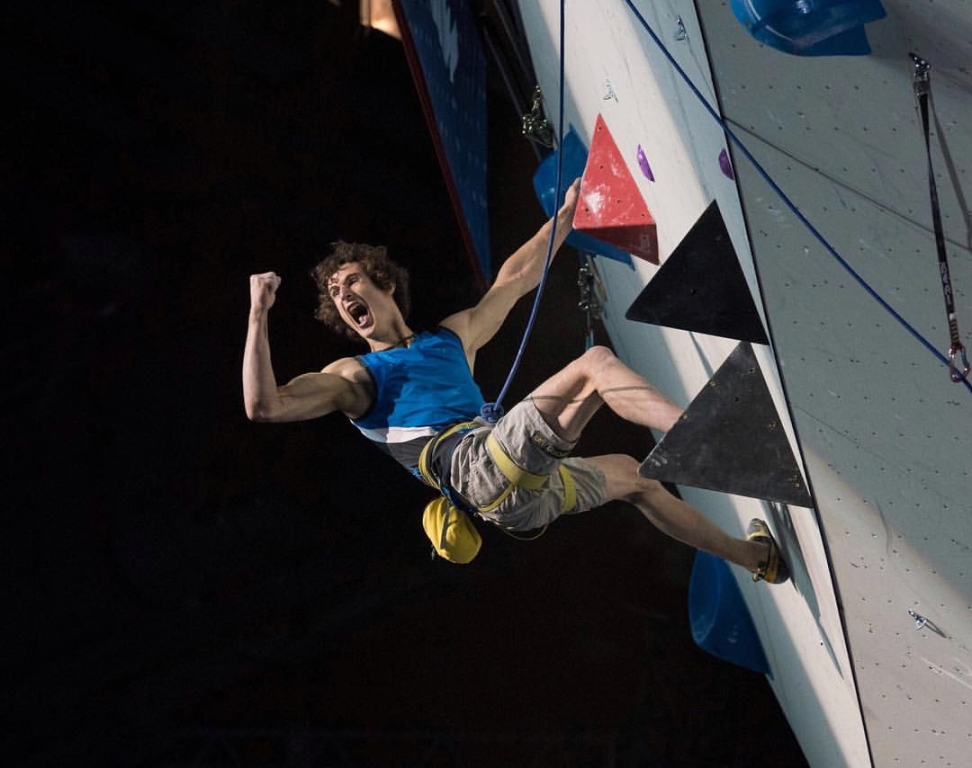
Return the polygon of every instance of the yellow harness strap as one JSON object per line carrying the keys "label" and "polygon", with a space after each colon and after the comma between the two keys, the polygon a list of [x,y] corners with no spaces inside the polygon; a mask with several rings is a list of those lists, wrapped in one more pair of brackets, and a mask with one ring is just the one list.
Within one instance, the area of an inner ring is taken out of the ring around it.
{"label": "yellow harness strap", "polygon": [[441,489],[438,482],[431,473],[429,466],[429,460],[436,446],[444,439],[463,429],[471,429],[480,426],[479,422],[473,421],[457,423],[448,428],[431,439],[427,441],[420,454],[418,465],[419,472],[424,480],[430,485],[441,491]]}
{"label": "yellow harness strap", "polygon": [[[545,486],[548,480],[548,476],[537,475],[526,471],[516,465],[502,448],[491,432],[487,437],[486,444],[487,449],[496,466],[511,484],[511,487],[520,487],[532,490],[540,490]],[[559,474],[564,487],[564,504],[563,511],[568,514],[576,507],[576,484],[573,477],[562,463],[559,467]],[[502,494],[498,502],[504,500],[508,493]],[[495,502],[492,506],[499,505]]]}
{"label": "yellow harness strap", "polygon": [[564,513],[570,513],[576,508],[576,484],[572,475],[562,463],[559,467],[559,472],[564,488]]}

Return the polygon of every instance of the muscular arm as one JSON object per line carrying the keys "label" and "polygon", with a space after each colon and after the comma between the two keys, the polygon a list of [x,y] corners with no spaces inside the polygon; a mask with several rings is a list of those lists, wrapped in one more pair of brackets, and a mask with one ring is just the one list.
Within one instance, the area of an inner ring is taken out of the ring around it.
{"label": "muscular arm", "polygon": [[242,373],[245,412],[250,420],[276,422],[308,420],[339,411],[355,416],[364,410],[366,394],[361,386],[340,374],[341,366],[334,363],[322,372],[304,374],[279,387],[272,366],[269,341],[268,312],[274,301],[279,278],[271,273],[251,276],[251,304]]}
{"label": "muscular arm", "polygon": [[[504,262],[493,284],[476,306],[453,315],[445,319],[441,324],[458,334],[462,340],[471,366],[477,350],[483,346],[495,335],[518,300],[538,286],[543,274],[544,264],[553,225],[551,218],[536,233]],[[571,231],[573,218],[581,181],[576,180],[567,191],[564,204],[558,212],[553,254],[555,255]]]}

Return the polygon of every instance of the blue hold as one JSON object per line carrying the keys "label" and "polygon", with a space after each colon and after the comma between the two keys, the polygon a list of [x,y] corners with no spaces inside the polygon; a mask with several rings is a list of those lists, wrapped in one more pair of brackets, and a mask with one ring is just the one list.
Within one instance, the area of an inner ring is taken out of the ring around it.
{"label": "blue hold", "polygon": [[885,17],[886,13],[879,0],[731,0],[731,7],[736,17],[752,36],[763,44],[794,55],[813,56],[868,55],[871,51],[864,28],[865,24]]}
{"label": "blue hold", "polygon": [[738,585],[725,561],[707,553],[697,552],[689,586],[689,616],[694,641],[701,648],[713,656],[751,670],[772,676],[758,635]]}
{"label": "blue hold", "polygon": [[[588,150],[571,126],[563,138],[560,148],[549,155],[541,162],[533,177],[534,190],[547,216],[551,216],[560,205],[555,203],[558,153],[562,154],[561,183],[562,187],[559,203],[562,203],[567,189],[574,179],[582,177],[587,163]],[[568,237],[566,242],[578,250],[613,259],[633,267],[632,257],[626,252],[582,232],[574,231]]]}

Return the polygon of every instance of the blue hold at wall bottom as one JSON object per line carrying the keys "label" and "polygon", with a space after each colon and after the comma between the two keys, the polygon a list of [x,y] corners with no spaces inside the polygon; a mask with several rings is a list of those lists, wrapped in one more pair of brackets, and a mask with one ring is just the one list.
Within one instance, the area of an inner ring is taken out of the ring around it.
{"label": "blue hold at wall bottom", "polygon": [[728,564],[719,558],[704,552],[697,552],[689,585],[689,615],[693,638],[698,646],[715,657],[754,671],[772,676],[762,645],[741,592]]}

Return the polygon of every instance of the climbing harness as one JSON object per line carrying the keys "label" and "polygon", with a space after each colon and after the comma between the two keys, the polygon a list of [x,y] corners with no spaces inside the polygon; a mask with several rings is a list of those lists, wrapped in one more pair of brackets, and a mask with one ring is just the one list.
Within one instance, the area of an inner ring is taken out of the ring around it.
{"label": "climbing harness", "polygon": [[[491,432],[486,439],[486,446],[487,450],[499,470],[510,483],[495,501],[481,511],[485,512],[494,510],[508,497],[515,487],[520,487],[530,490],[540,490],[546,486],[549,478],[546,476],[530,473],[516,465],[500,445]],[[576,484],[568,469],[561,463],[557,469],[564,487],[564,498],[563,513],[570,513],[576,506]]]}
{"label": "climbing harness", "polygon": [[950,336],[950,346],[948,354],[949,373],[953,382],[960,382],[968,376],[970,368],[965,349],[961,343],[947,258],[945,240],[931,152],[929,110],[931,82],[929,62],[911,52],[910,56],[915,66],[914,81],[914,89],[922,124],[923,134],[927,156],[931,206],[938,260]]}
{"label": "climbing harness", "polygon": [[[486,449],[497,468],[509,483],[495,499],[483,507],[472,506],[453,490],[450,475],[452,454],[460,441],[471,431],[483,427],[480,421],[460,422],[444,430],[427,442],[419,457],[418,469],[422,479],[443,495],[428,504],[423,515],[423,527],[433,546],[433,553],[453,562],[466,564],[475,558],[481,546],[481,537],[470,519],[472,515],[494,511],[518,488],[541,490],[549,484],[549,476],[531,473],[517,466],[490,431],[485,442]],[[562,513],[573,512],[577,504],[576,482],[568,469],[561,463],[557,469],[563,488],[564,495]],[[514,538],[528,541],[537,538],[546,531],[546,526],[532,537],[521,537],[505,531]]]}
{"label": "climbing harness", "polygon": [[[746,158],[753,168],[779,197],[789,210],[821,245],[860,286],[873,299],[922,345],[944,365],[949,366],[950,361],[927,339],[883,298],[837,251],[797,207],[732,130],[725,120],[718,114],[678,62],[631,0],[624,1],[666,59],[692,92],[706,111],[717,123],[732,143]],[[972,393],[972,380],[966,375],[957,379]]]}

